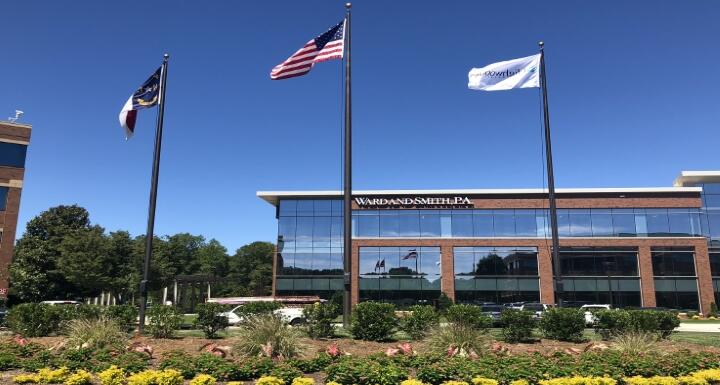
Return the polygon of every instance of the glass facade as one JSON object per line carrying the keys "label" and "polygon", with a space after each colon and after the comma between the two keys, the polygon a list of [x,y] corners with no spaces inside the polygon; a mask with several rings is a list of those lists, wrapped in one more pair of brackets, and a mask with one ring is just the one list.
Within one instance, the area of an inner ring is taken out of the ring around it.
{"label": "glass facade", "polygon": [[703,235],[709,238],[710,245],[716,247],[720,247],[720,183],[706,183],[697,185],[703,188],[702,197],[703,206],[702,211],[702,219],[701,223],[703,231]]}
{"label": "glass facade", "polygon": [[711,248],[709,255],[710,262],[711,268],[711,273],[713,280],[714,295],[716,304],[720,304],[720,250],[712,250]]}
{"label": "glass facade", "polygon": [[0,186],[0,211],[4,211],[6,208],[7,201],[7,197],[9,189],[8,187]]}
{"label": "glass facade", "polygon": [[0,142],[0,166],[22,168],[24,168],[26,155],[27,145],[3,142]]}
{"label": "glass facade", "polygon": [[516,247],[453,247],[456,301],[464,303],[504,303],[524,301],[540,301],[538,265],[538,253],[537,248],[531,247],[520,248]]}
{"label": "glass facade", "polygon": [[323,298],[330,298],[335,292],[343,290],[343,265],[342,200],[282,200],[278,209],[278,250],[276,268],[276,291],[278,295],[318,295]]}
{"label": "glass facade", "polygon": [[641,298],[637,251],[635,248],[561,248],[560,253],[560,260],[563,288],[563,301],[572,306],[579,306],[583,304],[611,304],[616,307],[641,306]]}
{"label": "glass facade", "polygon": [[694,248],[658,248],[651,249],[656,295],[656,302],[658,307],[686,310],[699,310],[699,303],[696,272],[694,258]]}
{"label": "glass facade", "polygon": [[400,307],[420,303],[431,303],[439,297],[441,289],[440,282],[440,264],[441,258],[440,247],[422,247],[407,246],[403,247],[359,247],[359,288],[361,301],[372,300],[397,303]]}
{"label": "glass facade", "polygon": [[[385,210],[354,210],[353,215],[353,236],[361,238],[467,238],[471,237],[492,238],[544,238],[549,236],[549,222],[547,210],[537,209],[503,209],[487,210],[465,209],[443,210],[416,210],[389,209]],[[560,237],[684,237],[701,235],[700,210],[695,208],[660,208],[656,209],[558,209],[558,229]]]}

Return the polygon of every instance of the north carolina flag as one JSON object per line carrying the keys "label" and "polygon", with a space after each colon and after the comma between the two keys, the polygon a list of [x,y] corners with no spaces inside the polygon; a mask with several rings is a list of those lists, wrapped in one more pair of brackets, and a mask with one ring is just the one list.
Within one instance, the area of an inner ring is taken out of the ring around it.
{"label": "north carolina flag", "polygon": [[152,107],[157,105],[159,101],[161,72],[162,67],[159,67],[130,97],[125,104],[119,114],[119,119],[121,126],[125,129],[126,135],[127,140],[133,135],[137,116],[137,110]]}

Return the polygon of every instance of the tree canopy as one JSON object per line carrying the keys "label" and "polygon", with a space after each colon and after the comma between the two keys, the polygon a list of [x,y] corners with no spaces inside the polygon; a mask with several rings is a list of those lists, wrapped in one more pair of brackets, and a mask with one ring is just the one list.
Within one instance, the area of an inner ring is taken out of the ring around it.
{"label": "tree canopy", "polygon": [[[43,212],[28,222],[26,231],[17,242],[14,259],[10,267],[11,295],[12,302],[32,302],[55,299],[78,299],[94,297],[103,292],[111,292],[119,302],[123,302],[138,291],[145,250],[145,235],[133,237],[126,230],[107,233],[103,227],[91,223],[88,211],[78,205],[53,207]],[[178,275],[201,275],[219,278],[222,282],[216,290],[217,296],[258,295],[268,295],[271,291],[273,244],[268,242],[255,242],[241,247],[233,255],[229,255],[226,248],[217,240],[187,233],[177,234],[154,238],[149,289],[156,290],[171,284]]]}

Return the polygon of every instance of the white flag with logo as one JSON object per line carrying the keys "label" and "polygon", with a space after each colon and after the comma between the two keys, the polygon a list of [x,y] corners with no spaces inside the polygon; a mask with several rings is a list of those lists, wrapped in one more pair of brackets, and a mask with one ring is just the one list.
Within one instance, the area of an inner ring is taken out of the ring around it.
{"label": "white flag with logo", "polygon": [[494,63],[481,68],[474,68],[470,70],[468,88],[475,90],[491,91],[502,90],[507,90],[517,88],[536,88],[540,86],[539,80],[540,64],[541,55],[537,54],[532,56]]}

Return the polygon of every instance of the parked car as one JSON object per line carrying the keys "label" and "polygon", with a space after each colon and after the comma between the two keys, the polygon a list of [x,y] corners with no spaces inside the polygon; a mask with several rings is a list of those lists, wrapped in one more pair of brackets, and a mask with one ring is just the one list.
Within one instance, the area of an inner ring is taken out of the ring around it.
{"label": "parked car", "polygon": [[597,322],[597,317],[593,314],[599,310],[610,310],[611,306],[607,304],[587,304],[580,307],[584,312],[585,321],[586,325],[591,326]]}
{"label": "parked car", "polygon": [[[280,316],[284,320],[293,326],[304,324],[305,320],[302,313],[303,308],[289,307],[286,307],[275,310],[273,313]],[[233,326],[238,324],[244,319],[236,311],[244,305],[239,305],[228,311],[220,313],[220,315],[227,317],[229,325]]]}
{"label": "parked car", "polygon": [[504,307],[509,309],[513,309],[520,310],[525,302],[514,302],[510,303],[507,303],[503,304]]}
{"label": "parked car", "polygon": [[506,307],[502,305],[494,304],[487,304],[481,306],[481,310],[483,314],[491,318],[494,327],[500,325],[502,311],[506,309]]}
{"label": "parked car", "polygon": [[533,318],[540,318],[545,311],[556,306],[551,304],[535,303],[524,303],[520,308],[520,310],[527,311],[531,311],[535,313]]}
{"label": "parked car", "polygon": [[76,305],[80,305],[81,303],[77,301],[71,300],[49,300],[47,301],[43,301],[39,302],[42,304],[46,304],[54,306]]}

